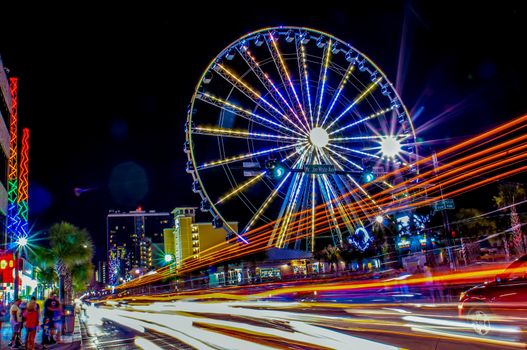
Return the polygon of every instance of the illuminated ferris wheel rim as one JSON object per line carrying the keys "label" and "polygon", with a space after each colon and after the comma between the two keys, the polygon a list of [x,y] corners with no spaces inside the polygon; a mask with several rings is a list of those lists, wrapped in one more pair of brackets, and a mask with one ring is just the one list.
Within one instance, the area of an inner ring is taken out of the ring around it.
{"label": "illuminated ferris wheel rim", "polygon": [[[210,208],[209,210],[213,216],[218,218],[227,225],[227,221],[222,215],[215,203],[209,196],[207,189],[198,170],[199,167],[193,154],[193,132],[192,130],[193,114],[197,98],[200,93],[200,87],[208,74],[214,70],[214,66],[232,50],[236,48],[239,43],[247,39],[252,39],[259,35],[267,35],[271,33],[276,33],[280,36],[292,31],[296,33],[305,33],[314,34],[328,38],[336,43],[338,43],[365,60],[370,67],[380,74],[379,81],[383,80],[391,87],[390,92],[394,93],[405,115],[411,132],[411,136],[414,141],[416,140],[415,131],[410,115],[405,105],[402,101],[399,94],[388,79],[385,73],[366,55],[351,45],[336,37],[328,33],[318,30],[306,27],[290,26],[282,26],[278,27],[268,27],[251,32],[233,41],[212,59],[200,77],[193,94],[189,108],[187,123],[187,140],[191,148],[190,152],[187,152],[189,162],[192,162],[193,169],[192,174],[194,181],[199,183],[200,188],[198,192],[203,200],[209,200]],[[314,147],[322,147],[326,146],[329,140],[328,132],[324,129],[317,126],[308,131],[305,136]],[[385,145],[393,150],[401,146],[396,139],[391,136],[384,136],[382,148]],[[417,147],[414,142],[413,149],[417,158]],[[286,88],[278,82],[280,88]],[[413,171],[418,172],[416,166]],[[396,151],[394,153],[386,155],[392,156]],[[249,70],[244,74],[248,74]]]}
{"label": "illuminated ferris wheel rim", "polygon": [[[237,43],[243,40],[259,34],[264,34],[274,30],[278,31],[292,30],[312,32],[328,37],[344,45],[366,59],[370,65],[374,67],[391,86],[392,84],[382,69],[381,69],[365,54],[351,45],[329,33],[308,27],[290,26],[280,26],[278,27],[268,27],[254,31],[240,37],[232,42],[210,61],[197,83],[192,97],[191,108],[193,108],[193,105],[200,86],[204,78],[216,62],[222,57]],[[412,132],[415,138],[415,130],[411,118],[408,119]],[[408,117],[410,117],[410,114],[403,102],[401,106]],[[402,100],[397,90],[393,87],[393,91],[401,102]]]}

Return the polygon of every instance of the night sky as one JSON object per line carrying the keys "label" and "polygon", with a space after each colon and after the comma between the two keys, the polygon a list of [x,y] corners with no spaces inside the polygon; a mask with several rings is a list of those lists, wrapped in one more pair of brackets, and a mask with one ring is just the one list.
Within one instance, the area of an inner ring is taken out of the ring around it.
{"label": "night sky", "polygon": [[[40,8],[0,10],[0,54],[11,75],[19,77],[19,126],[32,128],[30,168],[30,220],[36,230],[42,230],[55,221],[67,220],[90,231],[96,244],[99,257],[105,256],[105,216],[109,209],[131,210],[139,205],[148,210],[166,211],[178,206],[199,206],[199,197],[191,192],[191,176],[184,172],[186,157],[182,150],[186,109],[198,79],[210,60],[225,47],[240,36],[261,27],[283,25],[307,26],[328,32],[350,43],[369,56],[398,88],[407,107],[420,116],[414,121],[418,129],[429,121],[435,120],[417,135],[425,140],[437,140],[432,147],[439,149],[527,112],[527,64],[525,53],[527,13],[520,4],[509,2],[487,5],[477,2],[464,8],[459,8],[460,2],[404,2],[324,1],[322,5],[281,9],[278,3],[274,7],[251,8],[246,1],[236,5],[208,6],[201,2],[184,10],[172,2],[173,9],[151,6],[148,2],[139,7],[126,7],[118,11],[99,6],[80,8],[55,8],[48,3]],[[90,189],[79,196],[75,196],[75,188]]]}

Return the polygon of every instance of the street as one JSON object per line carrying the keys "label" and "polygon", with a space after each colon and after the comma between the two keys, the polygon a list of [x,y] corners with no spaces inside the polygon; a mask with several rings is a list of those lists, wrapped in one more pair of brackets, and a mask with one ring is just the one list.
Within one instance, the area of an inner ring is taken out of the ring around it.
{"label": "street", "polygon": [[353,347],[353,349],[480,349],[524,348],[525,344],[517,341],[512,337],[476,337],[468,326],[464,329],[456,317],[456,305],[427,305],[411,304],[393,305],[365,304],[355,305],[290,302],[276,302],[262,301],[252,302],[224,301],[220,302],[178,301],[95,308],[89,306],[87,324],[92,336],[97,336],[97,341],[86,348],[99,349],[135,349],[144,340],[152,342],[162,349],[170,348],[185,349],[219,349],[223,348],[236,349],[340,349]]}
{"label": "street", "polygon": [[[85,327],[90,335],[88,339],[93,349],[123,348],[128,349],[142,348],[215,349],[346,349],[352,345],[354,349],[457,349],[470,350],[526,348],[518,324],[525,324],[526,318],[503,320],[505,325],[495,325],[497,331],[484,336],[476,335],[470,323],[458,317],[457,290],[466,289],[464,277],[467,272],[444,274],[450,284],[427,284],[418,276],[404,276],[398,279],[393,278],[356,280],[351,282],[333,281],[328,282],[310,281],[210,289],[170,295],[124,297],[99,302],[86,307]],[[494,271],[487,268],[481,272]]]}

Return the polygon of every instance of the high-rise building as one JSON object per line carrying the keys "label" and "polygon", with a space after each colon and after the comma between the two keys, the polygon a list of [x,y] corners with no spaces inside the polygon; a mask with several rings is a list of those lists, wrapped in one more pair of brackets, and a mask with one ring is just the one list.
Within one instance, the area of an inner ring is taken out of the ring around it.
{"label": "high-rise building", "polygon": [[0,58],[0,149],[0,230],[1,244],[5,244],[7,241],[6,231],[7,199],[7,178],[10,136],[8,127],[9,127],[12,103],[11,102],[11,96],[8,79],[6,73],[1,57]]}
{"label": "high-rise building", "polygon": [[169,212],[143,211],[140,207],[135,210],[128,212],[110,211],[107,217],[107,236],[109,271],[109,276],[110,284],[114,284],[127,279],[131,276],[131,272],[140,271],[144,272],[150,270],[155,267],[152,247],[163,243],[163,230],[168,227],[172,227],[172,218]]}
{"label": "high-rise building", "polygon": [[107,262],[105,261],[99,261],[98,264],[96,271],[96,281],[103,284],[104,285],[106,285],[108,281],[107,278]]}
{"label": "high-rise building", "polygon": [[[227,232],[222,228],[215,228],[210,222],[200,223],[195,222],[195,208],[189,207],[185,208],[177,208],[172,211],[174,218],[174,225],[173,229],[166,229],[164,233],[165,235],[165,250],[166,254],[172,254],[178,268],[184,265],[184,261],[190,259],[196,259],[200,257],[200,253],[205,250],[213,251],[215,246],[226,241]],[[238,222],[228,222],[229,226],[234,230],[238,229]]]}

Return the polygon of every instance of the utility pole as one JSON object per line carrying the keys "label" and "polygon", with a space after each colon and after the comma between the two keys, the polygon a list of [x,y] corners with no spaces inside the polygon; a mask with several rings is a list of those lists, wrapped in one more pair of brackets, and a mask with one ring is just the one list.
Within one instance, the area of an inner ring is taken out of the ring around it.
{"label": "utility pole", "polygon": [[[441,211],[444,232],[445,236],[445,240],[447,244],[447,251],[451,269],[456,269],[456,264],[452,250],[452,240],[449,221],[448,217],[448,213],[445,212],[446,208],[444,205]],[[435,177],[437,177],[438,159],[435,151],[434,150],[432,157]],[[444,197],[443,192],[442,185],[439,183],[441,201],[444,201]]]}

